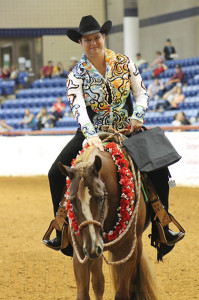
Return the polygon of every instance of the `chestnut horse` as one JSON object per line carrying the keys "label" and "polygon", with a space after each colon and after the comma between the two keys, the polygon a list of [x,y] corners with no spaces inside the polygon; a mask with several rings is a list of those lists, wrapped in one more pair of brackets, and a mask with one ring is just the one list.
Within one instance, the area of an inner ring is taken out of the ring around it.
{"label": "chestnut horse", "polygon": [[[104,287],[104,276],[102,270],[102,264],[104,256],[103,251],[108,249],[110,262],[107,261],[111,267],[112,277],[115,290],[115,299],[128,300],[132,299],[141,300],[153,300],[157,299],[155,284],[154,279],[143,251],[142,238],[142,234],[149,220],[147,213],[146,204],[142,193],[139,186],[135,183],[136,194],[134,211],[127,229],[115,242],[104,243],[102,236],[104,231],[108,232],[112,230],[117,222],[118,207],[120,206],[121,188],[118,178],[117,168],[110,153],[101,151],[97,148],[92,146],[85,150],[84,154],[79,162],[72,168],[59,163],[59,167],[63,174],[70,178],[69,197],[73,212],[77,221],[81,235],[75,235],[71,227],[71,233],[70,240],[74,250],[73,259],[74,270],[77,286],[77,300],[86,300],[90,299],[89,292],[90,274],[92,274],[91,280],[94,293],[97,300],[103,299]],[[85,154],[89,151],[88,155]]]}

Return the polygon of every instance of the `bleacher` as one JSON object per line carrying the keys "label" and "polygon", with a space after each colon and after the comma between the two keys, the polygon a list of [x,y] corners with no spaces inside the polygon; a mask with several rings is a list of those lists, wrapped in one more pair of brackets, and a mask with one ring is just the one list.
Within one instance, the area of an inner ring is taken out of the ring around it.
{"label": "bleacher", "polygon": [[[25,108],[29,108],[32,113],[36,114],[41,110],[42,106],[46,106],[48,112],[50,113],[52,105],[56,100],[57,97],[61,97],[66,106],[65,115],[60,121],[56,122],[56,128],[47,130],[75,130],[77,127],[77,122],[73,117],[69,117],[68,114],[70,111],[69,103],[66,96],[66,78],[53,78],[51,79],[38,79],[34,81],[28,89],[23,89],[16,93],[16,99],[8,99],[1,105],[0,114],[0,119],[5,119],[7,124],[11,126],[16,130],[23,130],[22,126],[18,122],[23,119]],[[183,72],[185,73],[186,83],[183,87],[182,90],[186,97],[183,103],[179,104],[179,110],[183,110],[188,118],[192,117],[196,119],[198,117],[199,107],[199,57],[168,61],[166,62],[168,68],[165,72],[161,73],[160,79],[164,84],[175,72],[175,64],[181,64]],[[160,126],[168,126],[172,123],[174,114],[178,112],[178,110],[174,110],[161,112],[155,112],[151,111],[157,101],[151,100],[148,110],[145,117],[145,125],[150,127],[159,125]],[[0,95],[3,88],[7,95],[14,93],[14,85],[13,81],[6,81],[0,80]],[[152,71],[146,71],[141,73],[146,88],[152,81]]]}

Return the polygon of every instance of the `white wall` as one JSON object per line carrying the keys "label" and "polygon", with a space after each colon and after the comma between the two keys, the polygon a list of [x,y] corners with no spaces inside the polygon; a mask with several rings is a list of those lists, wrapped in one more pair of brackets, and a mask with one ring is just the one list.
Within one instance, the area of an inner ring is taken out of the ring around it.
{"label": "white wall", "polygon": [[[59,153],[66,144],[73,136],[31,136],[9,137],[0,136],[0,176],[22,176],[43,175],[47,175],[49,169]],[[198,132],[168,132],[166,134],[182,158],[179,162],[171,166],[170,167],[170,172],[178,185],[190,185],[199,186],[199,136]]]}

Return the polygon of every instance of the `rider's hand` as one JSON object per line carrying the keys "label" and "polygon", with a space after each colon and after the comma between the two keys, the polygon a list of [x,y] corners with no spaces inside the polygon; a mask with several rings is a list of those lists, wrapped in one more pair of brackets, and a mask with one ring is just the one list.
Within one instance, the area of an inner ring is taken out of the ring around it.
{"label": "rider's hand", "polygon": [[138,130],[142,128],[143,124],[143,123],[136,119],[131,119],[130,124],[131,128],[130,129],[130,133],[131,133]]}
{"label": "rider's hand", "polygon": [[97,136],[92,136],[94,137],[89,137],[87,140],[88,144],[91,145],[95,145],[99,150],[104,151],[103,145],[101,139]]}

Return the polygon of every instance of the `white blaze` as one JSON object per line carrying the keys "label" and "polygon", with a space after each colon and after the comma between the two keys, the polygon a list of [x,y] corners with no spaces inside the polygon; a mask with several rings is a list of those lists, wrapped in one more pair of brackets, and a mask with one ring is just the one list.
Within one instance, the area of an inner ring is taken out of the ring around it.
{"label": "white blaze", "polygon": [[[80,188],[80,190],[78,193],[80,195],[78,195],[81,201],[82,207],[82,211],[87,221],[88,220],[93,220],[93,217],[90,208],[90,199],[91,197],[89,193],[88,187],[86,187],[83,189]],[[95,242],[96,240],[96,235],[95,231],[94,226],[93,224],[89,224],[89,230],[92,242]],[[80,192],[81,190],[83,191],[81,192]],[[80,184],[82,183],[81,181]]]}

